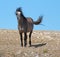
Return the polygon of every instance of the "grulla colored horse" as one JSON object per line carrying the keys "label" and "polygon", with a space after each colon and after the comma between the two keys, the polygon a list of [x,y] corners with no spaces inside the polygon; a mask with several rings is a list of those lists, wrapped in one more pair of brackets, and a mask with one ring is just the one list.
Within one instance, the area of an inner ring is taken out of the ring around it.
{"label": "grulla colored horse", "polygon": [[23,46],[23,40],[22,35],[24,32],[24,45],[26,48],[27,42],[27,32],[29,32],[29,44],[31,47],[31,35],[33,31],[34,24],[37,25],[41,23],[43,18],[43,16],[40,16],[37,21],[33,21],[33,19],[29,17],[25,17],[23,13],[21,8],[20,7],[16,9],[16,13],[15,13],[17,17],[18,23],[18,28],[20,36],[21,42],[21,46]]}

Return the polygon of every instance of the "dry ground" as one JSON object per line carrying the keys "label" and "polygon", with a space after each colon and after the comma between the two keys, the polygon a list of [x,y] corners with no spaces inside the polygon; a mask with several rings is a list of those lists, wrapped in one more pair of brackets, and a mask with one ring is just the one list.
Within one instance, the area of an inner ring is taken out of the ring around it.
{"label": "dry ground", "polygon": [[32,47],[28,47],[30,46],[28,44],[27,47],[21,47],[20,45],[20,41],[19,34],[17,30],[0,30],[0,57],[60,57],[60,32],[58,31],[33,31],[32,38]]}

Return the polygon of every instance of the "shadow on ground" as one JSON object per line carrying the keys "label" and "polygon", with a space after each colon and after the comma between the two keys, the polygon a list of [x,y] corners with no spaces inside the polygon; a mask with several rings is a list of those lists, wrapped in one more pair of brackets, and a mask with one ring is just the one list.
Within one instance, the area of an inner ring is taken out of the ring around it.
{"label": "shadow on ground", "polygon": [[43,44],[37,43],[39,44],[32,44],[31,47],[35,47],[35,48],[43,46],[47,44],[48,43],[41,43]]}

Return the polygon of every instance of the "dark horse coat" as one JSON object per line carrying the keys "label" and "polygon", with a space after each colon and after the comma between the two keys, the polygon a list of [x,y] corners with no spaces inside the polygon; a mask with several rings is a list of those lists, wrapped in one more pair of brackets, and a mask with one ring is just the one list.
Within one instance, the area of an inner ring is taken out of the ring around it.
{"label": "dark horse coat", "polygon": [[26,17],[24,16],[21,8],[17,8],[16,10],[16,14],[18,22],[18,28],[21,40],[21,46],[23,46],[23,44],[22,33],[24,33],[24,46],[28,45],[27,44],[27,32],[30,32],[29,37],[29,43],[31,47],[31,35],[33,30],[34,24],[37,25],[41,23],[42,21],[43,16],[40,16],[37,21],[33,21],[33,19],[29,17]]}

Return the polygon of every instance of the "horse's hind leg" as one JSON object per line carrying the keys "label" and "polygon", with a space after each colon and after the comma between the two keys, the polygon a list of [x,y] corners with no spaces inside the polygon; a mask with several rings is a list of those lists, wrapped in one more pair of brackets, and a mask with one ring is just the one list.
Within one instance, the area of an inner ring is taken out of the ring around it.
{"label": "horse's hind leg", "polygon": [[20,33],[21,45],[22,47],[23,45],[22,33]]}
{"label": "horse's hind leg", "polygon": [[29,44],[31,47],[31,38],[32,30],[29,35]]}
{"label": "horse's hind leg", "polygon": [[27,33],[24,33],[24,45],[26,48],[27,42]]}

